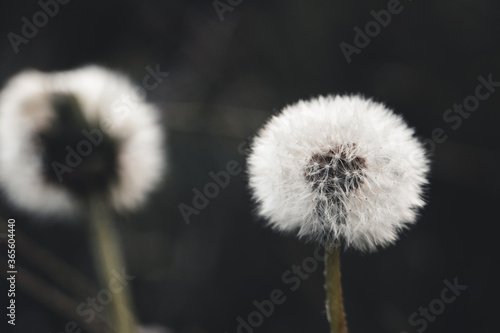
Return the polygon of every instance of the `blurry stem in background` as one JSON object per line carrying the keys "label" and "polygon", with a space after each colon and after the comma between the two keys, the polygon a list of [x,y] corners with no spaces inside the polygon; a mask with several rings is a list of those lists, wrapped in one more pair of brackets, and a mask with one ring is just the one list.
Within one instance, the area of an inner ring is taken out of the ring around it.
{"label": "blurry stem in background", "polygon": [[[104,197],[97,195],[91,195],[89,199],[89,226],[91,246],[98,275],[101,281],[101,288],[108,288],[112,280],[116,278],[113,272],[120,272],[125,268],[124,261],[121,254],[121,249],[117,231],[112,220],[112,216],[108,202]],[[136,329],[136,322],[133,314],[129,289],[123,285],[123,289],[113,294],[111,302],[108,306],[111,319],[114,331],[118,333],[133,333]]]}
{"label": "blurry stem in background", "polygon": [[[42,271],[46,272],[53,280],[61,285],[65,289],[78,298],[84,299],[91,295],[95,295],[98,291],[93,283],[77,270],[60,259],[52,253],[31,239],[17,228],[15,237],[17,246],[15,250],[33,265]],[[0,233],[7,233],[8,224],[6,219],[0,217]]]}
{"label": "blurry stem in background", "polygon": [[327,316],[330,323],[331,333],[347,333],[347,327],[343,305],[340,269],[340,250],[338,246],[327,246],[325,248],[325,287],[327,295],[327,300],[326,304]]}
{"label": "blurry stem in background", "polygon": [[[34,299],[60,315],[77,323],[89,333],[102,333],[106,320],[98,320],[87,323],[82,316],[78,315],[75,310],[78,306],[77,302],[57,289],[50,286],[28,270],[16,264],[16,283],[19,287],[23,291]],[[1,269],[6,273],[9,269],[6,260],[2,260]],[[65,325],[67,326],[72,323],[70,322]]]}

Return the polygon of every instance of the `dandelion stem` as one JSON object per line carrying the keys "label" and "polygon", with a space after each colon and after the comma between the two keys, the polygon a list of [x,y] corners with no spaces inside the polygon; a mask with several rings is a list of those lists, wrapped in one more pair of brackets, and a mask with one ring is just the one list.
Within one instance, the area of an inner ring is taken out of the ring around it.
{"label": "dandelion stem", "polygon": [[325,249],[325,287],[327,295],[326,310],[327,308],[327,316],[330,323],[331,333],[347,333],[347,327],[343,305],[340,269],[340,250],[338,246],[327,246]]}
{"label": "dandelion stem", "polygon": [[[94,254],[96,266],[101,282],[101,287],[107,288],[111,285],[111,281],[116,281],[117,275],[121,275],[125,265],[121,254],[119,241],[117,231],[114,226],[109,206],[104,198],[97,196],[93,196],[89,200],[89,223],[92,246]],[[129,289],[125,286],[120,290],[112,290],[113,296],[111,303],[107,305],[112,321],[113,331],[119,333],[130,333],[135,332],[136,325],[134,316],[132,312],[131,299]]]}

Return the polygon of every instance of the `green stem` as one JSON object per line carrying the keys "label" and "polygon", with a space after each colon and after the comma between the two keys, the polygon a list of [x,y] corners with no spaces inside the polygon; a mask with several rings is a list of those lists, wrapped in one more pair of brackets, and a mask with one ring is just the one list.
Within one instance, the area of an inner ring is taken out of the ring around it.
{"label": "green stem", "polygon": [[[94,258],[101,283],[101,287],[106,289],[110,288],[110,282],[116,280],[116,275],[121,273],[125,266],[124,261],[121,254],[118,233],[113,222],[109,206],[106,200],[98,196],[89,199],[89,224]],[[118,333],[135,333],[136,329],[136,322],[132,311],[130,291],[127,287],[123,285],[123,289],[117,292],[110,290],[113,294],[112,302],[107,307],[111,316],[113,330]]]}
{"label": "green stem", "polygon": [[331,333],[348,333],[343,304],[340,269],[340,250],[338,246],[325,247],[325,287],[327,295],[327,300],[326,304],[327,316],[330,323]]}

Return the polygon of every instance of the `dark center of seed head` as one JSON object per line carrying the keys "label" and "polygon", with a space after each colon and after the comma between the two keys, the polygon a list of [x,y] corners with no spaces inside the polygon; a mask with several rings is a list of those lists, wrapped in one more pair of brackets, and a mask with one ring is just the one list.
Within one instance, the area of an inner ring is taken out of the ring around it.
{"label": "dark center of seed head", "polygon": [[314,154],[310,159],[306,168],[306,179],[312,188],[327,196],[328,199],[334,199],[348,194],[349,192],[358,188],[362,185],[364,177],[364,171],[366,168],[366,161],[363,157],[355,156],[354,152],[356,145],[352,144],[348,146],[339,146],[325,152]]}
{"label": "dark center of seed head", "polygon": [[48,180],[65,187],[76,194],[82,196],[87,196],[91,193],[98,191],[105,191],[116,178],[117,160],[117,144],[105,133],[96,126],[91,125],[85,118],[81,110],[81,105],[73,94],[55,94],[52,98],[52,106],[54,110],[55,117],[49,129],[39,135],[44,149],[43,162],[44,172]]}

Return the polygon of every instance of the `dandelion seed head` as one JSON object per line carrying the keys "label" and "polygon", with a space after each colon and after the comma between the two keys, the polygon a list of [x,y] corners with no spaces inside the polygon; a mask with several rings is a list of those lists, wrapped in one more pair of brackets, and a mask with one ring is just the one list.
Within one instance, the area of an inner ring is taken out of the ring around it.
{"label": "dandelion seed head", "polygon": [[[138,96],[135,88],[130,81],[120,74],[98,66],[88,66],[69,71],[46,73],[30,70],[19,73],[8,81],[0,93],[0,184],[8,199],[16,206],[41,215],[64,215],[73,214],[81,210],[82,198],[94,192],[105,192],[114,208],[119,211],[134,209],[144,202],[148,193],[152,191],[164,174],[165,168],[163,148],[163,135],[159,120],[159,111],[144,100],[144,96]],[[70,166],[67,161],[68,149],[78,151],[79,158]],[[68,168],[58,175],[54,168],[54,161]]]}
{"label": "dandelion seed head", "polygon": [[342,243],[362,251],[372,251],[381,246],[387,246],[395,241],[399,232],[415,222],[418,209],[424,205],[422,194],[429,163],[422,145],[414,136],[414,132],[402,119],[382,104],[359,96],[327,96],[297,103],[287,107],[279,114],[271,118],[254,139],[248,162],[251,189],[260,215],[266,218],[270,226],[282,232],[296,232],[299,236],[325,243],[336,244]]}

